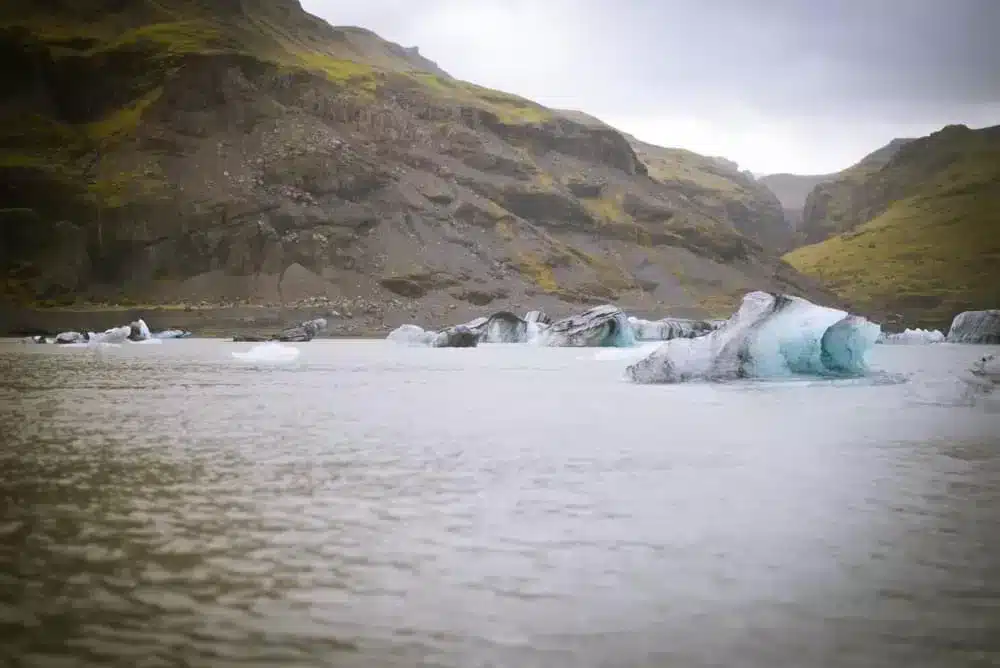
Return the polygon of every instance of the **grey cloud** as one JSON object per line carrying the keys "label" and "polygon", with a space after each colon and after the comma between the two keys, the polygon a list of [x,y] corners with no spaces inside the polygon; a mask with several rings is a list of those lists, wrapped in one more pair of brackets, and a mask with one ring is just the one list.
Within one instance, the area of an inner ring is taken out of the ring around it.
{"label": "grey cloud", "polygon": [[[859,143],[883,136],[885,141],[915,129],[959,122],[981,125],[1000,122],[1000,40],[1000,0],[632,0],[409,0],[302,0],[306,8],[335,24],[361,24],[391,40],[415,46],[456,76],[530,97],[553,106],[569,106],[607,117],[630,119],[658,136],[643,138],[705,150],[730,147],[731,157],[756,169],[776,156],[758,155],[748,148],[770,132],[791,147],[806,143],[809,163],[822,172],[849,150],[857,157],[876,147]],[[688,127],[686,135],[671,136],[671,128]]]}

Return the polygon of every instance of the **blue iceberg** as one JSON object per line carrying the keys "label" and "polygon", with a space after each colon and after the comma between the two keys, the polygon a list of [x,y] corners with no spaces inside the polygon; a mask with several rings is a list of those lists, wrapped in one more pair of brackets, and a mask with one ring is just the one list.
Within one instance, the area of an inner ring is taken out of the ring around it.
{"label": "blue iceberg", "polygon": [[826,376],[858,376],[868,372],[867,356],[879,337],[882,328],[862,317],[840,310],[819,306],[799,297],[762,292],[751,292],[744,297],[740,309],[717,330],[696,338],[680,338],[667,341],[647,357],[628,367],[627,376],[636,383],[675,383],[696,380],[720,381],[749,378],[760,379],[779,378],[797,375]]}

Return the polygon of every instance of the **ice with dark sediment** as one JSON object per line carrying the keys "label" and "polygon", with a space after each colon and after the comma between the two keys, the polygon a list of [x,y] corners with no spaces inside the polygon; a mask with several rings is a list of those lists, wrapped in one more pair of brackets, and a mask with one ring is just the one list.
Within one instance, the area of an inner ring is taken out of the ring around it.
{"label": "ice with dark sediment", "polygon": [[627,376],[636,383],[675,383],[696,380],[720,381],[744,378],[778,378],[796,375],[835,376],[863,375],[867,370],[867,356],[881,332],[879,325],[841,310],[820,306],[798,297],[762,292],[745,294],[739,310],[718,329],[702,337],[673,339],[659,346],[652,354],[628,367]]}
{"label": "ice with dark sediment", "polygon": [[174,329],[168,329],[158,332],[152,334],[153,338],[164,340],[173,339],[180,339],[192,337],[192,332],[186,330]]}
{"label": "ice with dark sediment", "polygon": [[387,340],[403,345],[440,348],[449,347],[477,347],[479,340],[479,334],[466,325],[459,325],[439,331],[425,330],[417,325],[405,324],[388,333]]}
{"label": "ice with dark sediment", "polygon": [[1000,309],[972,311],[961,312],[953,319],[946,338],[949,343],[986,344],[1000,344]]}
{"label": "ice with dark sediment", "polygon": [[540,333],[538,341],[540,345],[555,347],[630,347],[635,345],[636,341],[626,315],[619,307],[612,305],[603,305],[592,308],[581,314],[560,320],[553,323]]}
{"label": "ice with dark sediment", "polygon": [[708,321],[673,318],[666,318],[651,321],[630,316],[627,321],[632,328],[635,338],[639,341],[665,341],[677,338],[694,338],[708,333],[719,327]]}

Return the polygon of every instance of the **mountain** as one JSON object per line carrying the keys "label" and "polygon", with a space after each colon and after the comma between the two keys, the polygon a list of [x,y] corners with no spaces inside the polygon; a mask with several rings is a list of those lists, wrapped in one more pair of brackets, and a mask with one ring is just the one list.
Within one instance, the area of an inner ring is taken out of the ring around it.
{"label": "mountain", "polygon": [[797,230],[801,225],[806,199],[816,186],[835,179],[838,174],[812,175],[801,175],[786,173],[778,173],[759,177],[758,181],[769,189],[778,199],[784,212],[785,219],[792,230]]}
{"label": "mountain", "polygon": [[[685,149],[662,147],[644,142],[627,133],[621,132],[646,167],[649,176],[668,188],[677,196],[688,200],[715,220],[729,221],[736,230],[769,250],[781,252],[787,249],[791,239],[791,230],[785,220],[781,204],[775,194],[748,172],[740,170],[737,164],[725,158],[704,156]],[[611,129],[605,122],[582,112],[561,110],[561,114],[578,122]]]}
{"label": "mountain", "polygon": [[1000,307],[1000,126],[976,130],[951,125],[926,137],[901,142],[878,158],[881,164],[858,165],[848,177],[818,187],[810,197],[809,219],[815,230],[838,230],[842,233],[819,243],[799,248],[784,256],[794,267],[817,278],[855,306],[880,315],[888,322],[916,326],[946,328],[954,315],[964,310]]}
{"label": "mountain", "polygon": [[379,318],[459,317],[487,306],[531,304],[558,311],[604,300],[660,312],[723,315],[742,293],[755,288],[784,290],[821,300],[835,299],[766,248],[779,233],[777,200],[768,201],[732,166],[686,153],[681,161],[613,130],[502,92],[459,81],[419,54],[360,28],[334,27],[304,12],[295,0],[34,0],[0,6],[0,52],[4,57],[4,97],[0,104],[0,288],[8,301],[56,303],[294,302],[308,297],[365,298]]}
{"label": "mountain", "polygon": [[798,229],[797,245],[816,243],[838,233],[847,231],[873,217],[880,205],[885,205],[892,200],[891,194],[869,191],[870,177],[886,166],[902,147],[913,140],[906,138],[899,138],[871,153],[854,165],[817,184],[807,195],[802,212],[802,220]]}

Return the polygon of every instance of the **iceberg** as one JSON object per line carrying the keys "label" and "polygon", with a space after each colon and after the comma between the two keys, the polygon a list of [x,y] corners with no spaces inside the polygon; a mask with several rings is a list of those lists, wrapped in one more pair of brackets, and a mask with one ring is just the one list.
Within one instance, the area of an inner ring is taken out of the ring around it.
{"label": "iceberg", "polygon": [[543,325],[548,325],[552,323],[551,318],[544,312],[538,310],[534,310],[527,313],[524,318],[525,322],[530,323],[537,323]]}
{"label": "iceberg", "polygon": [[986,355],[979,360],[971,367],[970,372],[977,377],[990,381],[994,385],[1000,385],[1000,358],[996,355]]}
{"label": "iceberg", "polygon": [[665,342],[647,357],[628,367],[627,376],[636,383],[675,383],[696,380],[720,381],[747,378],[778,378],[796,375],[847,376],[861,375],[867,371],[867,355],[880,335],[881,327],[864,318],[836,309],[819,306],[799,297],[762,292],[753,292],[744,296],[740,309],[717,330],[697,338],[679,338]]}
{"label": "iceberg", "polygon": [[280,332],[272,335],[256,334],[238,334],[233,336],[232,341],[237,342],[266,342],[270,341],[287,342],[309,342],[325,329],[328,321],[324,318],[318,318],[305,321],[293,326],[287,327]]}
{"label": "iceberg", "polygon": [[630,347],[635,345],[636,341],[631,327],[624,312],[618,307],[611,305],[603,305],[591,309],[581,314],[560,320],[552,324],[542,332],[539,341],[540,345],[556,347]]}
{"label": "iceberg", "polygon": [[945,341],[945,335],[941,332],[937,330],[927,330],[919,329],[907,329],[900,333],[891,334],[884,332],[877,342],[882,344],[901,345],[910,345],[931,344]]}
{"label": "iceberg", "polygon": [[438,332],[425,330],[417,325],[405,324],[390,332],[387,336],[387,340],[400,344],[411,346],[436,347],[477,347],[480,334],[466,325],[458,325]]}
{"label": "iceberg", "polygon": [[108,344],[120,344],[128,340],[132,330],[131,326],[124,326],[111,328],[101,333],[97,333],[89,332],[86,341],[91,344],[105,343]]}
{"label": "iceberg", "polygon": [[186,330],[172,329],[168,329],[153,334],[153,337],[157,339],[180,339],[192,337],[192,332]]}
{"label": "iceberg", "polygon": [[719,326],[707,321],[668,318],[652,321],[629,316],[628,321],[632,328],[635,338],[639,341],[665,341],[677,338],[694,338],[711,332]]}
{"label": "iceberg", "polygon": [[57,334],[54,340],[54,343],[62,345],[83,343],[87,341],[87,337],[83,334],[73,331],[68,331]]}
{"label": "iceberg", "polygon": [[436,332],[427,331],[417,325],[409,324],[404,324],[395,329],[386,336],[387,340],[400,344],[412,346],[430,346],[436,336]]}
{"label": "iceberg", "polygon": [[528,335],[528,323],[516,315],[506,311],[501,311],[491,315],[483,326],[483,330],[480,336],[480,341],[488,343],[522,343],[527,341]]}
{"label": "iceberg", "polygon": [[984,344],[1000,344],[1000,309],[972,311],[963,312],[957,315],[952,322],[945,341],[951,343]]}
{"label": "iceberg", "polygon": [[134,342],[148,340],[152,338],[152,336],[149,328],[143,319],[140,318],[130,324],[130,331],[128,339]]}
{"label": "iceberg", "polygon": [[306,342],[310,341],[327,328],[327,320],[324,318],[316,318],[311,320],[305,321],[296,326],[285,329],[277,336],[277,340],[283,342]]}

